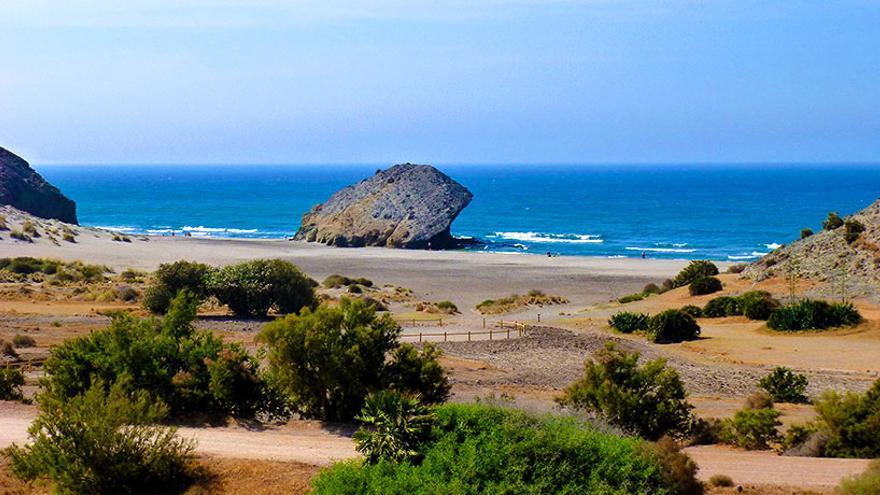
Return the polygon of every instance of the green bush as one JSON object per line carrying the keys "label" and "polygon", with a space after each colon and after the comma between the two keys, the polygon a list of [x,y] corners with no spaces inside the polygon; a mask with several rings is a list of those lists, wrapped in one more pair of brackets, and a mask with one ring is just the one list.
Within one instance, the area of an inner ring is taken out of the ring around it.
{"label": "green bush", "polygon": [[208,297],[207,278],[213,269],[208,265],[195,262],[181,260],[171,263],[161,264],[152,275],[153,282],[146,291],[144,299],[144,306],[154,314],[163,314],[168,310],[171,300],[181,291],[187,291],[201,301]]}
{"label": "green bush", "polygon": [[437,308],[444,312],[448,314],[454,314],[459,312],[458,308],[453,302],[446,300],[436,303]]}
{"label": "green bush", "polygon": [[[590,493],[613,495],[648,494],[656,495],[695,494],[700,486],[693,478],[693,464],[680,452],[661,451],[638,440],[601,432],[589,424],[570,417],[533,416],[521,411],[484,405],[447,404],[434,411],[437,419],[430,438],[420,446],[421,463],[379,461],[376,465],[354,460],[338,463],[320,473],[313,481],[313,495],[354,495],[367,493],[389,495],[424,495],[442,493],[471,494],[519,494],[528,495]],[[676,474],[692,478],[669,481]]]}
{"label": "green bush", "polygon": [[844,222],[837,212],[830,212],[827,217],[823,224],[823,229],[827,231],[834,230],[844,225]]}
{"label": "green bush", "polygon": [[844,224],[844,238],[847,243],[851,244],[856,241],[859,237],[865,230],[865,226],[860,222],[856,220],[847,220]]}
{"label": "green bush", "polygon": [[620,312],[611,316],[611,317],[608,321],[609,326],[622,333],[632,333],[647,330],[649,317],[645,314],[641,313],[627,312]]}
{"label": "green bush", "polygon": [[174,416],[197,414],[218,417],[233,416],[250,419],[262,413],[273,417],[283,413],[277,394],[259,375],[258,364],[238,343],[226,343],[209,331],[197,331],[191,326],[199,300],[182,291],[173,301],[164,319],[160,321],[154,318],[140,319],[127,313],[116,314],[109,327],[65,342],[52,350],[45,364],[46,375],[45,391],[62,401],[84,393],[96,379],[109,384],[125,379],[125,384],[133,390],[146,390],[166,404]]}
{"label": "green bush", "polygon": [[817,300],[806,299],[775,309],[768,319],[768,327],[775,330],[786,331],[794,331],[856,325],[862,321],[862,317],[851,303],[833,303]]}
{"label": "green bush", "polygon": [[25,383],[23,374],[19,369],[11,367],[4,367],[0,369],[0,400],[18,401],[23,399],[21,388]]}
{"label": "green bush", "polygon": [[692,281],[689,285],[689,294],[692,296],[704,295],[713,293],[722,290],[722,284],[720,280],[715,277],[699,276]]}
{"label": "green bush", "polygon": [[406,395],[387,390],[382,390],[367,396],[363,409],[355,419],[363,425],[353,436],[357,451],[363,454],[368,463],[374,464],[382,460],[397,462],[419,460],[418,446],[429,436],[434,418],[429,409],[421,403],[418,397]]}
{"label": "green bush", "polygon": [[762,378],[759,382],[760,387],[764,389],[771,397],[773,401],[787,403],[807,403],[809,400],[805,394],[808,383],[806,375],[794,373],[791,369],[784,367],[775,367],[770,374]]}
{"label": "green bush", "polygon": [[870,463],[865,471],[860,475],[844,479],[841,483],[839,492],[843,495],[880,495],[880,459],[876,459]]}
{"label": "green bush", "polygon": [[719,270],[715,264],[707,260],[693,260],[683,269],[682,269],[672,281],[672,288],[682,287],[688,285],[698,278],[703,277],[712,277],[719,274]]}
{"label": "green bush", "polygon": [[400,326],[388,315],[377,316],[375,309],[363,301],[343,298],[338,307],[321,306],[314,311],[305,310],[299,315],[291,314],[266,325],[259,338],[268,345],[268,361],[272,375],[288,395],[294,411],[306,418],[340,421],[350,420],[360,411],[368,394],[384,389],[393,389],[403,393],[419,394],[425,403],[441,402],[448,397],[449,386],[445,373],[438,363],[439,350],[428,344],[421,353],[412,345],[399,343]]}
{"label": "green bush", "polygon": [[18,230],[13,229],[9,234],[11,238],[25,242],[33,242],[33,239],[27,234]]}
{"label": "green bush", "polygon": [[688,340],[694,340],[698,338],[701,331],[699,326],[696,322],[693,317],[679,310],[673,309],[669,309],[655,315],[649,319],[647,333],[650,340],[656,343],[676,343]]}
{"label": "green bush", "polygon": [[813,403],[818,416],[813,428],[825,434],[828,438],[821,455],[828,457],[880,458],[880,380],[877,380],[869,390],[863,394],[850,392],[845,394],[829,391]]}
{"label": "green bush", "polygon": [[734,485],[733,479],[730,476],[719,474],[711,476],[708,482],[710,486],[717,487],[733,487]]}
{"label": "green bush", "polygon": [[27,335],[15,334],[12,340],[13,345],[17,348],[28,348],[33,347],[37,344],[33,337]]}
{"label": "green bush", "polygon": [[679,309],[682,312],[689,315],[694,318],[698,318],[703,316],[701,307],[694,305],[687,305]]}
{"label": "green bush", "polygon": [[227,305],[238,316],[265,317],[271,308],[282,314],[298,313],[301,309],[314,307],[316,303],[314,289],[309,279],[292,263],[277,259],[270,260],[252,260],[222,267],[209,275],[209,291],[222,303]]}
{"label": "green bush", "polygon": [[775,299],[766,291],[749,291],[737,297],[737,307],[743,315],[752,320],[767,320],[774,311],[780,306],[779,302]]}
{"label": "green bush", "polygon": [[781,413],[775,409],[765,408],[763,409],[745,409],[737,412],[732,419],[726,420],[723,436],[725,442],[750,450],[759,450],[768,449],[771,443],[780,441],[778,428],[781,424],[778,419]]}
{"label": "green bush", "polygon": [[18,360],[19,356],[11,342],[8,342],[0,338],[0,356],[6,356]]}
{"label": "green bush", "polygon": [[643,292],[641,293],[637,293],[624,296],[617,299],[620,304],[624,304],[637,301],[642,300],[651,295],[652,294]]}
{"label": "green bush", "polygon": [[557,401],[562,406],[599,415],[611,423],[648,439],[655,440],[664,435],[681,436],[687,433],[691,420],[691,405],[687,402],[685,389],[677,372],[667,367],[664,360],[660,359],[648,362],[642,366],[638,365],[639,354],[619,350],[610,342],[606,348],[598,352],[595,359],[586,361],[584,376],[567,387]]}
{"label": "green bush", "polygon": [[649,283],[644,286],[644,287],[642,291],[643,294],[658,294],[662,291],[660,287],[653,283]]}
{"label": "green bush", "polygon": [[800,231],[800,237],[801,239],[805,239],[813,235],[815,233],[809,228],[805,228]]}
{"label": "green bush", "polygon": [[63,400],[46,397],[41,398],[41,412],[29,429],[29,443],[25,446],[14,446],[6,453],[11,458],[14,475],[26,480],[51,479],[59,493],[128,494],[182,493],[192,482],[194,477],[194,443],[177,437],[174,429],[152,424],[164,418],[164,406],[142,391],[129,395],[124,391],[128,388],[118,384],[106,391],[103,383],[97,383],[82,394]]}

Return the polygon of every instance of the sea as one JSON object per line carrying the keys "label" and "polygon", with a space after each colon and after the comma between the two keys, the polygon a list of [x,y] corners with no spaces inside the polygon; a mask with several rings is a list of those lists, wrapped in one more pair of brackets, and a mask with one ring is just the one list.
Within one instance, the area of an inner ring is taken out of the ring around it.
{"label": "sea", "polygon": [[[802,228],[821,229],[821,222],[830,210],[849,215],[880,198],[880,164],[812,164],[732,165],[715,164],[601,165],[461,165],[437,166],[474,193],[474,199],[452,224],[452,235],[476,241],[463,249],[480,252],[538,255],[703,259],[739,262],[753,260],[799,237]],[[327,199],[334,191],[372,175],[378,167],[374,165],[45,165],[35,168],[77,203],[80,224],[133,234],[172,235],[187,232],[194,236],[242,238],[286,238],[294,235],[303,213]]]}

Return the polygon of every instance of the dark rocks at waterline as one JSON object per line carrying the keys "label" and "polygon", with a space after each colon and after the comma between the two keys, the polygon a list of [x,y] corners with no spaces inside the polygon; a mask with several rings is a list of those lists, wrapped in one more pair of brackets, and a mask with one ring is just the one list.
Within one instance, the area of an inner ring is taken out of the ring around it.
{"label": "dark rocks at waterline", "polygon": [[473,196],[466,188],[432,166],[406,163],[394,166],[360,182],[337,191],[325,202],[304,215],[295,239],[341,247],[377,246],[414,249],[448,249],[458,245],[450,233],[450,226],[459,213],[469,204]]}
{"label": "dark rocks at waterline", "polygon": [[76,207],[75,202],[64,196],[59,189],[49,183],[28,165],[25,160],[0,146],[0,204],[9,205],[38,217],[53,219],[72,224],[77,224]]}

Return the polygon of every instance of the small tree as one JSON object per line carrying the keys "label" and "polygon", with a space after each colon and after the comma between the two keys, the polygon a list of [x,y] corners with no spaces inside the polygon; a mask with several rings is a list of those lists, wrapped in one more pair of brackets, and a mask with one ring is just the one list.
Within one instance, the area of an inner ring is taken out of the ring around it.
{"label": "small tree", "polygon": [[771,443],[779,441],[780,437],[778,429],[782,424],[778,419],[780,415],[780,411],[770,408],[761,409],[745,409],[737,412],[732,419],[726,420],[723,437],[726,442],[751,450],[758,450],[767,449]]}
{"label": "small tree", "polygon": [[815,233],[809,228],[805,228],[800,231],[800,237],[801,239],[805,239],[813,235]]}
{"label": "small tree", "polygon": [[24,385],[24,377],[19,369],[10,367],[0,368],[0,400],[23,400],[23,395],[20,387]]}
{"label": "small tree", "polygon": [[127,494],[181,493],[193,482],[193,442],[177,438],[175,429],[153,425],[164,417],[167,408],[143,390],[130,395],[124,391],[128,388],[117,383],[106,391],[103,383],[97,383],[82,395],[66,400],[58,400],[50,396],[40,397],[41,412],[29,429],[29,443],[25,446],[13,446],[8,452],[15,475],[26,480],[47,478],[53,481],[61,493]]}
{"label": "small tree", "polygon": [[658,343],[676,343],[688,340],[693,340],[699,337],[701,330],[699,326],[692,316],[680,310],[674,309],[668,309],[650,318],[648,328],[648,336],[651,341]]}
{"label": "small tree", "polygon": [[290,262],[276,259],[270,260],[254,260],[222,267],[211,274],[208,283],[209,291],[222,303],[227,305],[238,316],[265,317],[271,308],[282,314],[298,313],[302,308],[313,307],[316,303],[312,281]]}
{"label": "small tree", "polygon": [[638,365],[639,354],[619,350],[611,343],[607,343],[605,348],[597,353],[595,360],[586,361],[584,376],[567,387],[562,396],[556,399],[560,405],[600,415],[613,424],[651,440],[656,440],[664,435],[681,436],[688,431],[691,420],[691,405],[687,402],[685,389],[677,372],[667,367],[665,361],[661,359],[648,362],[642,366]]}
{"label": "small tree", "polygon": [[632,333],[647,330],[649,318],[648,315],[642,313],[626,312],[619,312],[611,316],[611,317],[608,321],[609,326],[622,333]]}
{"label": "small tree", "polygon": [[827,231],[834,230],[844,225],[844,222],[837,212],[830,212],[827,217],[823,224],[823,229]]}
{"label": "small tree", "polygon": [[213,269],[205,264],[182,260],[171,263],[161,264],[152,275],[153,283],[145,292],[144,304],[147,309],[156,314],[163,314],[168,310],[171,300],[181,291],[188,291],[200,301],[204,300],[208,295],[207,290],[207,278]]}
{"label": "small tree", "polygon": [[694,279],[689,285],[689,294],[692,296],[704,295],[714,293],[722,290],[722,284],[720,280],[715,277],[701,276]]}
{"label": "small tree", "polygon": [[856,241],[859,237],[865,230],[865,226],[860,222],[856,220],[850,220],[845,221],[844,226],[844,238],[849,245]]}
{"label": "small tree", "polygon": [[807,403],[809,400],[805,393],[809,381],[805,375],[794,373],[791,369],[784,367],[775,367],[771,373],[760,380],[759,385],[769,394],[773,401],[787,403]]}
{"label": "small tree", "polygon": [[449,386],[445,373],[437,362],[439,351],[429,345],[420,354],[414,347],[399,343],[400,326],[388,315],[377,316],[375,309],[364,301],[342,298],[339,307],[322,306],[314,311],[305,310],[299,315],[292,314],[266,325],[259,338],[268,345],[268,360],[272,375],[288,395],[293,409],[304,417],[335,421],[351,420],[362,408],[366,397],[371,393],[386,389],[395,389],[400,392],[420,394],[426,403],[441,402],[448,396]]}
{"label": "small tree", "polygon": [[364,425],[354,435],[356,449],[363,454],[369,463],[374,464],[381,460],[387,460],[392,462],[413,461],[418,460],[418,447],[429,435],[434,418],[429,409],[423,405],[417,396],[405,395],[394,391],[382,390],[368,396],[360,413],[355,419]]}
{"label": "small tree", "polygon": [[685,268],[681,270],[673,280],[671,284],[673,288],[686,286],[699,277],[712,277],[719,274],[719,270],[715,264],[707,260],[693,260]]}

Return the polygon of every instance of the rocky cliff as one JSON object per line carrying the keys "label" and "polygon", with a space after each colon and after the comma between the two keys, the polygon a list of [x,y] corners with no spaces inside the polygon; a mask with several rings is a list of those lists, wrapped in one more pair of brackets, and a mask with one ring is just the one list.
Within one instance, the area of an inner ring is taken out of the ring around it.
{"label": "rocky cliff", "polygon": [[380,246],[400,248],[422,248],[445,249],[455,244],[450,232],[450,225],[457,216],[471,201],[472,195],[466,188],[432,166],[408,164],[394,166],[358,183],[340,190],[331,196],[327,202],[316,206],[303,216],[302,223],[295,236],[296,239],[343,247]]}
{"label": "rocky cliff", "polygon": [[[880,301],[880,199],[862,210],[843,219],[855,223],[849,226],[841,225],[831,230],[823,230],[805,238],[793,242],[774,251],[751,265],[743,272],[745,276],[757,281],[773,277],[787,277],[792,273],[799,278],[825,283],[815,289],[816,295],[829,296],[863,296]],[[865,229],[859,232],[858,224]]]}
{"label": "rocky cliff", "polygon": [[55,187],[43,179],[37,172],[33,170],[25,160],[5,149],[0,146],[0,205],[9,205],[39,217],[54,219],[73,224],[77,224],[76,207],[74,202],[66,197]]}

